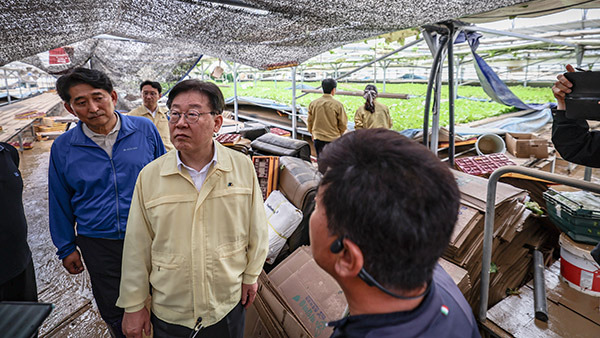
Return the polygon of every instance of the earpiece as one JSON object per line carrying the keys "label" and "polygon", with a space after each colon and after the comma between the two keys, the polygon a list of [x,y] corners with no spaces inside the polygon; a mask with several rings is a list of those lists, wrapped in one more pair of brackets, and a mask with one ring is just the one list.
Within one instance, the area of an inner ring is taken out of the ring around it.
{"label": "earpiece", "polygon": [[344,236],[341,236],[338,238],[331,244],[330,249],[331,252],[336,254],[340,252],[344,249],[344,246],[343,242]]}
{"label": "earpiece", "polygon": [[[431,281],[427,286],[426,290],[422,293],[418,295],[408,297],[397,294],[389,290],[377,282],[363,267],[359,272],[358,277],[364,281],[368,285],[372,287],[376,287],[383,292],[393,297],[400,299],[409,300],[419,298],[424,296],[429,293],[431,285]],[[344,245],[343,241],[346,236],[340,236],[333,242],[330,247],[330,251],[335,254],[339,253],[344,249]]]}

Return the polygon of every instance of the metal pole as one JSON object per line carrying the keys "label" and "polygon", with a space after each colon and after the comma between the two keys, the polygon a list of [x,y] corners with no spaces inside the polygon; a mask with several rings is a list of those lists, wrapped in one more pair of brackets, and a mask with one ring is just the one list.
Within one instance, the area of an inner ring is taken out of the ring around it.
{"label": "metal pole", "polygon": [[584,180],[589,182],[591,181],[592,173],[592,168],[590,167],[585,167],[584,172]]}
{"label": "metal pole", "polygon": [[[378,61],[382,60],[401,51],[410,47],[423,41],[423,37],[419,39],[411,42],[389,53],[382,56],[375,60],[369,62],[361,66],[342,75],[336,78],[335,79],[335,80],[339,80],[346,77],[367,67]],[[301,95],[296,98],[300,98],[304,96],[309,94],[310,93],[305,93]],[[320,86],[316,88],[320,88]]]}
{"label": "metal pole", "polygon": [[[439,131],[439,124],[441,105],[442,76],[443,68],[444,55],[443,52],[439,62],[439,66],[437,70],[435,88],[435,92],[433,108],[432,121],[430,148],[433,153],[437,155],[438,151]],[[440,43],[439,46],[442,50],[445,49],[445,43]]]}
{"label": "metal pole", "polygon": [[297,124],[296,103],[296,67],[292,67],[292,138],[295,139],[297,138]]}
{"label": "metal pole", "polygon": [[454,32],[454,25],[451,23],[447,24],[449,32],[448,33],[449,38],[447,47],[448,59],[448,78],[449,100],[449,141],[448,156],[449,160],[448,164],[452,169],[454,166],[455,146],[455,142],[454,138],[455,130],[454,126],[455,122],[454,117],[455,91],[454,86],[455,82],[454,69],[454,56],[453,52]]}
{"label": "metal pole", "polygon": [[528,73],[529,63],[530,59],[529,58],[530,54],[528,52],[526,59],[525,73],[524,80],[524,87],[527,87],[528,77]]}
{"label": "metal pole", "polygon": [[561,45],[576,48],[578,45],[561,41],[544,38],[537,37],[513,32],[496,30],[492,29],[485,28],[478,26],[464,26],[460,28],[463,30],[470,31],[483,32],[492,34],[505,36],[514,37],[527,40],[531,40],[545,42],[547,43]]}
{"label": "metal pole", "polygon": [[[440,61],[443,50],[444,50],[445,36],[440,37],[440,43],[436,51],[431,69],[427,88],[425,106],[424,112],[423,131],[423,143],[427,148],[428,144],[429,118],[429,113],[431,106],[431,102],[432,90],[433,86],[437,73],[437,71],[440,66]],[[428,34],[425,31],[424,34]]]}
{"label": "metal pole", "polygon": [[22,86],[22,82],[21,77],[18,71],[16,71],[18,79],[18,84],[20,96],[20,100],[21,100],[25,97],[23,97]]}
{"label": "metal pole", "polygon": [[[377,66],[375,61],[373,64],[373,73],[374,83],[376,86],[377,80]],[[373,57],[374,61],[377,60],[377,55],[376,48],[377,48],[375,44],[374,51],[374,55]]]}
{"label": "metal pole", "polygon": [[6,69],[4,69],[4,75],[6,90],[7,94],[8,104],[11,104],[11,99],[9,89],[8,81],[8,77]]}
{"label": "metal pole", "polygon": [[546,172],[534,169],[517,166],[506,166],[498,169],[492,173],[488,181],[485,218],[484,225],[483,252],[482,262],[480,308],[478,313],[480,322],[485,322],[487,318],[487,311],[490,281],[490,271],[492,252],[493,229],[495,213],[496,190],[498,181],[501,176],[506,173],[518,173],[537,178],[562,184],[597,193],[600,193],[600,185],[556,174]]}
{"label": "metal pole", "polygon": [[387,64],[386,66],[384,62],[383,69],[383,88],[382,92],[386,93],[386,80]]}
{"label": "metal pole", "polygon": [[237,86],[237,64],[234,64],[232,70],[233,68],[234,80],[233,78],[234,86],[234,118],[236,122],[239,121],[238,112],[238,105]]}
{"label": "metal pole", "polygon": [[535,318],[542,321],[548,322],[547,303],[544,273],[545,267],[543,255],[539,250],[535,249],[533,252],[533,272],[534,280],[533,278],[534,286],[534,304]]}

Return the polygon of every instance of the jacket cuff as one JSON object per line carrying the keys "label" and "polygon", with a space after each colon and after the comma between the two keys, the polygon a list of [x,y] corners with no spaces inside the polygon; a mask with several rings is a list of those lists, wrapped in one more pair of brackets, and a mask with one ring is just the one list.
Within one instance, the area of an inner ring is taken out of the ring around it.
{"label": "jacket cuff", "polygon": [[71,254],[77,250],[76,245],[74,244],[69,244],[64,248],[60,250],[57,254],[60,260],[62,260],[67,257]]}
{"label": "jacket cuff", "polygon": [[125,308],[124,311],[128,313],[131,313],[139,311],[144,308],[145,304],[143,303],[138,305]]}
{"label": "jacket cuff", "polygon": [[245,274],[244,273],[242,283],[245,284],[253,284],[257,282],[258,278],[258,276],[253,275],[249,275]]}

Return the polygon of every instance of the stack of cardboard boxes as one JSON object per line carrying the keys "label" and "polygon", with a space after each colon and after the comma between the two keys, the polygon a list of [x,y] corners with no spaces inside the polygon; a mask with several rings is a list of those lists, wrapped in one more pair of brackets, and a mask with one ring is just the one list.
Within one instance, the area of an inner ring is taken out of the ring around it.
{"label": "stack of cardboard boxes", "polygon": [[[503,183],[498,183],[497,187],[495,205],[495,215],[492,248],[492,266],[487,268],[491,270],[489,302],[491,306],[507,296],[507,290],[515,289],[526,283],[530,278],[531,268],[531,259],[530,248],[539,248],[544,252],[545,257],[549,257],[557,240],[556,232],[546,226],[545,220],[533,216],[531,211],[527,210],[521,201],[528,195],[525,191]],[[487,192],[487,179],[463,173],[453,170],[461,191],[461,205],[458,220],[451,238],[450,244],[443,257],[467,270],[472,287],[464,295],[474,309],[479,304],[480,294],[480,276],[482,268],[483,238]]]}

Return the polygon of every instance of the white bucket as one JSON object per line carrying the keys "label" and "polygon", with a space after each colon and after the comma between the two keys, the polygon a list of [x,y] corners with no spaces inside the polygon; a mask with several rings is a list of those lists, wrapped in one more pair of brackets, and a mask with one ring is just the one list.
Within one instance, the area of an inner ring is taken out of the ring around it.
{"label": "white bucket", "polygon": [[575,242],[564,233],[560,235],[559,241],[561,248],[561,277],[573,288],[587,294],[598,297],[600,296],[600,266],[594,261],[589,252],[593,249],[594,246]]}
{"label": "white bucket", "polygon": [[505,153],[506,149],[505,141],[501,137],[496,134],[488,133],[489,134],[484,134],[479,137],[476,142],[475,147],[478,155],[485,155],[495,153]]}

